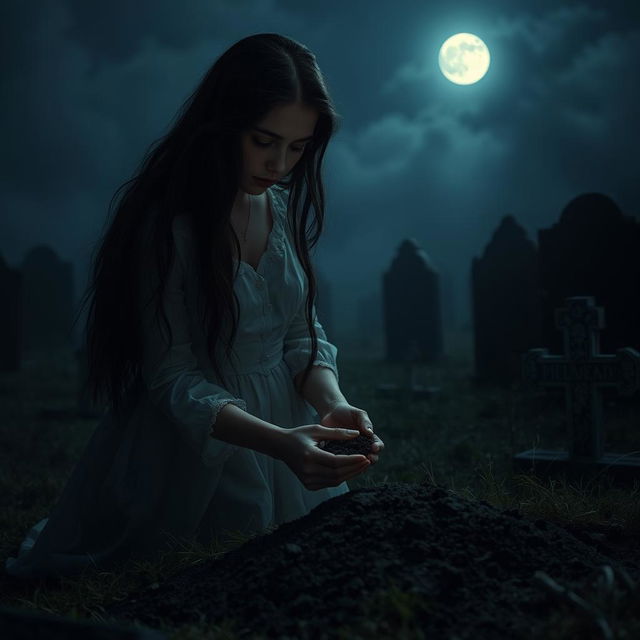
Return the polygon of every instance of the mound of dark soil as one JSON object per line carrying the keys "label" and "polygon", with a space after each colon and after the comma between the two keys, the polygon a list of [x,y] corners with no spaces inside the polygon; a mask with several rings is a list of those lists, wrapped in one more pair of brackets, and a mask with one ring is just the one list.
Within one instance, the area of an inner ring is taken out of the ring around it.
{"label": "mound of dark soil", "polygon": [[[376,593],[395,586],[413,600],[414,624],[427,638],[512,639],[534,637],[543,620],[558,603],[533,575],[540,569],[563,586],[575,589],[590,583],[603,565],[619,566],[607,553],[604,537],[584,531],[571,532],[546,520],[528,520],[517,510],[501,510],[486,503],[467,500],[443,488],[426,484],[386,484],[367,489],[358,489],[323,503],[306,516],[280,526],[275,532],[255,538],[220,558],[186,570],[158,587],[134,595],[108,610],[115,618],[137,620],[152,627],[162,622],[175,626],[202,620],[220,624],[227,617],[240,621],[238,631],[242,637],[258,634],[281,638],[338,638],[338,628],[347,624],[366,630],[367,620],[384,620],[391,632],[399,630],[403,622],[399,612],[376,598]],[[640,577],[637,554],[624,560],[633,579]]]}

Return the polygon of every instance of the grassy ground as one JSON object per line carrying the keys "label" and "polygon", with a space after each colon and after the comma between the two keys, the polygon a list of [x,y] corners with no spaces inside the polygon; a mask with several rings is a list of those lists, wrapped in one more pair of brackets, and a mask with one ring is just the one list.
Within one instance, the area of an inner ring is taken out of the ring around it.
{"label": "grassy ground", "polygon": [[[420,365],[415,372],[418,384],[440,386],[441,391],[432,398],[407,407],[395,401],[376,398],[375,389],[378,384],[402,382],[403,366],[385,363],[375,353],[366,360],[343,348],[340,361],[341,387],[352,404],[366,409],[386,447],[377,464],[348,484],[353,489],[372,486],[389,481],[418,482],[429,479],[471,498],[483,499],[498,506],[519,508],[526,513],[563,522],[616,523],[631,531],[640,532],[639,487],[617,489],[604,478],[602,482],[577,485],[555,479],[547,480],[512,473],[511,460],[515,453],[535,447],[562,448],[566,445],[560,404],[543,393],[527,391],[515,385],[507,389],[496,387],[477,388],[471,381],[470,341],[468,335],[449,335],[449,358],[438,365]],[[75,365],[71,351],[41,355],[31,354],[20,373],[0,375],[0,501],[0,562],[14,554],[27,529],[49,512],[97,422],[90,419],[54,419],[40,417],[41,409],[71,409],[75,407],[77,383]],[[5,575],[0,575],[0,606],[36,609],[80,619],[103,620],[105,606],[133,590],[156,583],[184,567],[222,553],[243,541],[239,539],[205,548],[187,545],[154,563],[145,563],[80,579],[63,579],[59,585],[17,585]],[[638,449],[638,436],[629,426],[640,423],[637,404],[607,407],[607,448],[623,453]],[[214,638],[198,628],[186,628],[172,635],[176,638]],[[406,603],[390,592],[387,607],[406,608]],[[215,637],[227,637],[222,628]],[[404,637],[420,637],[417,631]]]}

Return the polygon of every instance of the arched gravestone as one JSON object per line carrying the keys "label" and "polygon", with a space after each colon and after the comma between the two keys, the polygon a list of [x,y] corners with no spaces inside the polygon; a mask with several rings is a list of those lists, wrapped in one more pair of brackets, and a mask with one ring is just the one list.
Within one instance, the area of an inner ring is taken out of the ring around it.
{"label": "arched gravestone", "polygon": [[455,294],[457,293],[457,289],[450,271],[440,269],[440,287],[442,298],[442,318],[444,327],[451,329],[457,328],[457,314]]}
{"label": "arched gravestone", "polygon": [[29,349],[45,349],[72,346],[73,299],[73,275],[71,263],[60,260],[52,249],[47,246],[42,245],[31,249],[23,261],[24,321],[24,348]]}
{"label": "arched gravestone", "polygon": [[22,275],[19,271],[11,269],[0,254],[0,296],[2,311],[0,315],[0,371],[19,371],[21,364],[22,342],[22,313],[23,309],[22,290]]}
{"label": "arched gravestone", "polygon": [[537,249],[524,230],[511,215],[504,217],[481,257],[472,259],[471,279],[475,366],[475,377],[477,382],[490,382],[507,384],[520,378],[522,353],[541,344],[541,321],[537,259]]}
{"label": "arched gravestone", "polygon": [[538,231],[540,276],[543,295],[543,344],[553,352],[559,352],[562,347],[562,337],[554,327],[554,309],[562,307],[565,299],[574,296],[592,296],[597,305],[606,309],[606,322],[600,339],[603,352],[614,352],[621,344],[640,351],[640,224],[633,217],[623,215],[617,205],[607,196],[595,192],[576,197],[565,207],[558,222],[550,228]]}
{"label": "arched gravestone", "polygon": [[409,355],[417,361],[426,362],[436,362],[443,356],[442,326],[439,275],[425,253],[412,238],[402,242],[389,270],[383,274],[383,313],[386,344],[386,361],[405,362]]}

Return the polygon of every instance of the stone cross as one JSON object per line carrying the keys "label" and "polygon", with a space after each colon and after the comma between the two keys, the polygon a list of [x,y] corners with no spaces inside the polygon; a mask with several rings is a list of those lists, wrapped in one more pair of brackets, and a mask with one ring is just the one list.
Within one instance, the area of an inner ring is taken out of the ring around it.
{"label": "stone cross", "polygon": [[566,415],[569,437],[568,452],[530,450],[516,455],[514,461],[517,467],[529,469],[535,461],[552,468],[589,472],[607,467],[615,476],[640,477],[640,457],[608,454],[603,451],[603,428],[601,387],[614,387],[620,394],[629,395],[640,389],[640,352],[628,347],[618,349],[615,355],[599,354],[599,331],[604,325],[604,308],[596,307],[594,297],[572,297],[566,299],[564,308],[554,310],[556,327],[564,332],[564,355],[550,355],[547,349],[531,349],[523,355],[523,380],[540,386],[565,388]]}
{"label": "stone cross", "polygon": [[400,401],[407,406],[413,401],[425,399],[429,398],[439,391],[439,387],[432,386],[426,387],[416,384],[415,369],[420,356],[420,348],[417,340],[411,340],[407,349],[404,362],[403,371],[404,383],[400,386],[393,384],[381,384],[376,387],[376,398],[393,399]]}

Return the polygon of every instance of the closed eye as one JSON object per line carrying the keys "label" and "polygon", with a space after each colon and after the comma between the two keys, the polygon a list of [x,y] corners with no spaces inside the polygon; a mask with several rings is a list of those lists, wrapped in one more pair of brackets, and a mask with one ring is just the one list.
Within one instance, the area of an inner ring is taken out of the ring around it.
{"label": "closed eye", "polygon": [[[261,147],[267,147],[271,146],[274,142],[262,142],[257,139],[258,138],[252,137],[253,142],[258,146]],[[303,147],[292,147],[293,152],[300,152],[304,151],[306,145],[301,146]]]}

